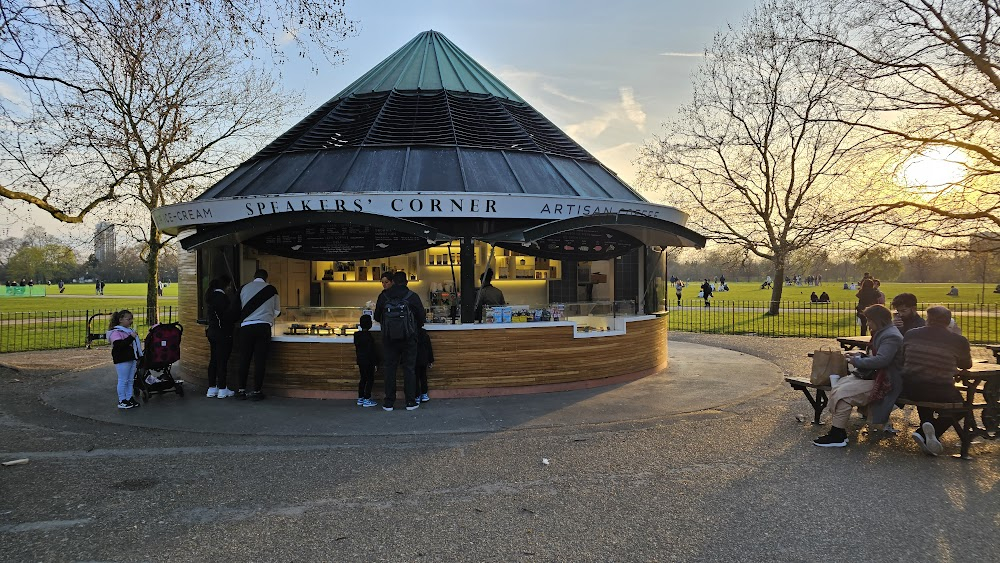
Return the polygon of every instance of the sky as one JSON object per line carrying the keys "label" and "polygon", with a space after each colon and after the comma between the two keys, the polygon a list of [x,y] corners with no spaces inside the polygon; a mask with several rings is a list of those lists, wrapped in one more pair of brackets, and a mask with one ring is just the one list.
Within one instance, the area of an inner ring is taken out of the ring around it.
{"label": "sky", "polygon": [[[423,0],[347,0],[346,12],[358,25],[358,33],[341,43],[347,54],[346,63],[334,66],[318,55],[311,61],[299,58],[290,44],[289,57],[282,70],[283,87],[303,92],[305,99],[301,113],[274,127],[273,139],[418,34],[429,29],[438,30],[631,185],[635,186],[636,172],[632,164],[641,145],[662,131],[662,123],[671,119],[691,95],[690,80],[714,34],[729,24],[737,25],[756,2],[752,0],[620,0],[613,2],[590,0],[509,0],[502,2]],[[68,227],[46,217],[44,213],[29,210],[0,219],[0,237],[19,236],[28,225],[40,224],[58,236],[84,241],[91,236],[98,216],[84,226]]]}

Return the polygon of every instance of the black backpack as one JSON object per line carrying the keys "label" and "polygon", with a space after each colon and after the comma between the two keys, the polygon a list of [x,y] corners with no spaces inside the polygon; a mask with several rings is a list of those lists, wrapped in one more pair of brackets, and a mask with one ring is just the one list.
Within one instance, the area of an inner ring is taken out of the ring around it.
{"label": "black backpack", "polygon": [[414,337],[416,333],[416,328],[412,310],[408,302],[408,297],[414,293],[408,290],[406,294],[400,299],[391,299],[386,302],[381,325],[386,338],[390,341],[398,342],[407,340]]}

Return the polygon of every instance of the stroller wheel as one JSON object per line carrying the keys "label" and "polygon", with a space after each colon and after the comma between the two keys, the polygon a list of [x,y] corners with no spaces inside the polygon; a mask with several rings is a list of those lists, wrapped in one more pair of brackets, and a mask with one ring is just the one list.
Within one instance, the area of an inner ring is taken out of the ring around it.
{"label": "stroller wheel", "polygon": [[181,383],[176,383],[175,386],[175,390],[178,395],[182,397],[184,396],[184,391],[183,387]]}

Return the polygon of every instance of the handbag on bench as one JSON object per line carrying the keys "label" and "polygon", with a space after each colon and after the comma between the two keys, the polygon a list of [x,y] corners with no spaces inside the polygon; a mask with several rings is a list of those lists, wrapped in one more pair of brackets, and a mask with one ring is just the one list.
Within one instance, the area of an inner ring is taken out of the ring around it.
{"label": "handbag on bench", "polygon": [[845,376],[849,374],[846,358],[842,351],[824,347],[813,352],[811,375],[810,373],[810,382],[815,385],[830,385],[830,375],[838,375]]}

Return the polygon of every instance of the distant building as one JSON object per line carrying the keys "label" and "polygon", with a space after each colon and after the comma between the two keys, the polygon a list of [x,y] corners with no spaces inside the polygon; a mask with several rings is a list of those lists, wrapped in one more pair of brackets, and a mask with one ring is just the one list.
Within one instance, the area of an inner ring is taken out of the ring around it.
{"label": "distant building", "polygon": [[114,263],[116,260],[116,246],[115,225],[107,222],[99,222],[95,228],[94,241],[94,245],[95,249],[94,254],[96,259],[103,264]]}

